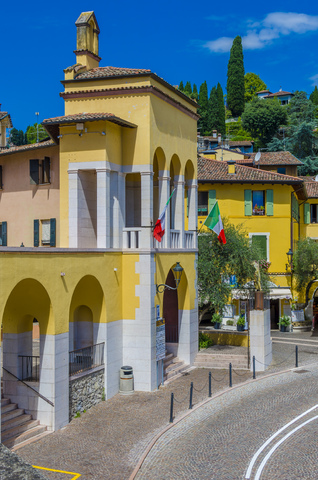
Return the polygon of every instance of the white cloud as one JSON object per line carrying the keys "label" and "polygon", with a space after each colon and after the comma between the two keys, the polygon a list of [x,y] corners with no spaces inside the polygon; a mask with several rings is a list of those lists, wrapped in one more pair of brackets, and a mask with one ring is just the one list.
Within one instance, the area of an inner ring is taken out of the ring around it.
{"label": "white cloud", "polygon": [[[289,12],[274,12],[268,14],[262,21],[256,22],[248,21],[248,27],[247,34],[241,38],[244,50],[255,50],[264,48],[280,37],[292,34],[303,34],[307,32],[318,30],[318,16],[312,16],[305,14]],[[228,52],[231,47],[233,39],[226,37],[207,42],[204,46],[213,52],[221,53]]]}
{"label": "white cloud", "polygon": [[315,75],[311,77],[310,76],[310,80],[312,80],[312,86],[318,86],[318,74]]}

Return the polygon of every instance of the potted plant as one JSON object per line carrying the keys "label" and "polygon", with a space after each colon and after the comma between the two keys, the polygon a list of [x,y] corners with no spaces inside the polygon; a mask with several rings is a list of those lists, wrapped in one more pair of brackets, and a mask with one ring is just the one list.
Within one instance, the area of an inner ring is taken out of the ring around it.
{"label": "potted plant", "polygon": [[291,323],[290,317],[286,315],[282,315],[279,319],[279,323],[278,323],[281,332],[286,332],[287,330],[287,328]]}
{"label": "potted plant", "polygon": [[214,313],[212,317],[212,318],[211,322],[214,324],[214,328],[219,330],[222,323],[222,318],[220,314],[218,313]]}
{"label": "potted plant", "polygon": [[241,315],[239,319],[237,321],[237,331],[244,331],[245,325],[245,316],[243,315]]}

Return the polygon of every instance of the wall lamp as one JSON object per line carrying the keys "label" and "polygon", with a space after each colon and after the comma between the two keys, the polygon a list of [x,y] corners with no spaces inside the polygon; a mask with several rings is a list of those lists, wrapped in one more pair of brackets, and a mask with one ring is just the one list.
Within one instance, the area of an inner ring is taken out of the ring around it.
{"label": "wall lamp", "polygon": [[290,248],[286,255],[287,255],[288,261],[288,263],[286,265],[286,271],[290,268],[291,272],[293,268],[293,252],[291,248]]}
{"label": "wall lamp", "polygon": [[176,262],[176,266],[172,269],[174,275],[176,287],[175,288],[165,284],[162,284],[156,285],[156,289],[157,293],[163,293],[166,289],[171,290],[177,290],[180,283],[181,277],[183,270],[183,268],[181,267],[179,262]]}

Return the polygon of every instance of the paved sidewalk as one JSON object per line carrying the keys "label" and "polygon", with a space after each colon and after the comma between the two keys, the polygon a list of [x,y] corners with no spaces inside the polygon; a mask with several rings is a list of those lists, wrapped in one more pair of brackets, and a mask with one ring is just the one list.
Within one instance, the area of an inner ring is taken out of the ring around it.
{"label": "paved sidewalk", "polygon": [[[193,403],[195,405],[208,398],[208,369],[193,369],[159,390],[151,393],[137,392],[130,396],[117,395],[109,400],[101,403],[73,421],[63,429],[48,436],[42,440],[17,450],[19,456],[34,465],[81,474],[80,480],[106,479],[119,480],[128,479],[145,449],[156,434],[169,424],[169,414],[171,391],[175,394],[175,404],[174,415],[176,419],[188,410],[190,383],[194,383]],[[265,373],[258,373],[257,377],[295,367],[295,343],[299,343],[299,366],[318,362],[318,340],[311,336],[311,332],[284,334],[273,332],[273,337],[285,343],[273,343],[273,364]],[[227,370],[212,370],[212,395],[229,388],[229,376]],[[245,371],[233,371],[233,386],[252,378],[252,373]],[[42,472],[50,480],[69,480],[71,476],[54,472]]]}

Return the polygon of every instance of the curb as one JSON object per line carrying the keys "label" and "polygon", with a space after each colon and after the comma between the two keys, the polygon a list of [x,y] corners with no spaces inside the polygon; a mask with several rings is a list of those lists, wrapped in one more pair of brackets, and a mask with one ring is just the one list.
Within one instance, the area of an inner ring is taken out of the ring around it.
{"label": "curb", "polygon": [[208,398],[194,407],[190,410],[182,414],[176,421],[171,424],[169,424],[160,432],[156,435],[154,437],[150,442],[143,453],[128,480],[134,480],[142,465],[152,448],[155,444],[160,438],[163,434],[175,426],[185,418],[198,409],[214,399],[224,395],[230,391],[243,387],[252,383],[258,382],[264,379],[270,378],[276,376],[285,374],[296,370],[313,367],[317,367],[317,363],[313,364],[310,364],[299,367],[295,367],[284,370],[280,372],[271,373],[255,379],[251,379],[233,387],[229,387],[213,396]]}

